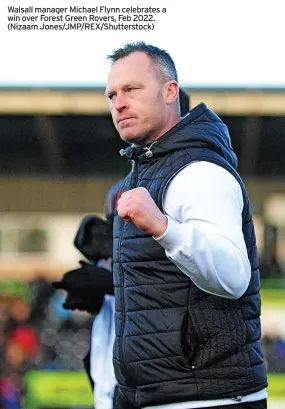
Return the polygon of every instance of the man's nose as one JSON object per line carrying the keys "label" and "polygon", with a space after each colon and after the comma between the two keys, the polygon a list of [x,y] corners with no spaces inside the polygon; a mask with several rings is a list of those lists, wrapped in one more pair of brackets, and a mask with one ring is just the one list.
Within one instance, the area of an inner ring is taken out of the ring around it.
{"label": "man's nose", "polygon": [[117,94],[115,102],[114,107],[117,111],[121,111],[126,108],[127,108],[127,103],[126,99],[124,95],[121,95]]}

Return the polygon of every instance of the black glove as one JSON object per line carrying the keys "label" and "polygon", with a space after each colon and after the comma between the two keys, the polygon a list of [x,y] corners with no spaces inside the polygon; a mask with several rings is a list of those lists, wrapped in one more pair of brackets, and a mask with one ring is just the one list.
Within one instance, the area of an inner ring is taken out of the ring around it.
{"label": "black glove", "polygon": [[56,289],[62,289],[66,290],[68,294],[65,303],[63,304],[63,308],[72,310],[77,309],[86,311],[92,314],[97,314],[100,310],[102,303],[105,294],[114,294],[113,278],[112,274],[109,270],[80,261],[81,267],[70,271],[64,274],[61,281],[52,283],[52,286]]}

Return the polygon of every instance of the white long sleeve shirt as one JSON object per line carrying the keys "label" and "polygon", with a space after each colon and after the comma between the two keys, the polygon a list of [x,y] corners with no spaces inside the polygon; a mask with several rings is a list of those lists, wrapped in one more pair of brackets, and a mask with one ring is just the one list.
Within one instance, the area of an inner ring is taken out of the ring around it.
{"label": "white long sleeve shirt", "polygon": [[[219,296],[233,299],[241,297],[248,287],[251,275],[251,267],[248,258],[242,230],[243,197],[240,185],[234,177],[222,167],[209,162],[200,161],[192,163],[179,172],[171,181],[165,193],[163,207],[168,220],[168,225],[164,234],[156,240],[165,250],[167,257],[203,291]],[[239,401],[232,399],[224,399],[178,403],[151,407],[153,409],[185,409],[227,405],[260,400],[267,397],[267,392],[264,388],[262,391],[241,397]]]}
{"label": "white long sleeve shirt", "polygon": [[[174,177],[166,191],[164,201],[164,210],[168,218],[168,226],[166,232],[157,240],[165,249],[167,257],[179,267],[200,289],[212,294],[228,298],[239,298],[246,290],[250,281],[251,269],[242,231],[242,221],[243,199],[241,188],[239,184],[233,176],[223,168],[210,162],[195,162],[182,170]],[[235,272],[235,274],[229,274],[229,270]]]}

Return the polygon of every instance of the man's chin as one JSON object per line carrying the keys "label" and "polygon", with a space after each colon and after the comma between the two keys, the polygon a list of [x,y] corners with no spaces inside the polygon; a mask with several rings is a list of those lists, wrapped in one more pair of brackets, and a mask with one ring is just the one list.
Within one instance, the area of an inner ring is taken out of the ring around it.
{"label": "man's chin", "polygon": [[136,143],[139,139],[137,135],[138,134],[129,133],[125,132],[121,132],[120,135],[121,139],[127,143],[131,144]]}
{"label": "man's chin", "polygon": [[146,142],[148,138],[146,134],[144,133],[135,132],[135,131],[133,128],[132,131],[129,127],[129,129],[123,129],[119,131],[119,134],[122,140],[129,144],[135,144],[133,145],[140,146],[145,145]]}

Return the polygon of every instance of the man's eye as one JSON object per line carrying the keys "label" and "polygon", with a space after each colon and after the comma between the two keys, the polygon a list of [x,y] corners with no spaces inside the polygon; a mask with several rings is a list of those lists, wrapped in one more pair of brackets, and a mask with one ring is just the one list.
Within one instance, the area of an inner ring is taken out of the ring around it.
{"label": "man's eye", "polygon": [[114,94],[109,94],[108,96],[109,100],[112,100],[114,96]]}
{"label": "man's eye", "polygon": [[127,88],[127,92],[129,92],[136,89],[137,88],[132,87],[128,87],[130,88]]}

